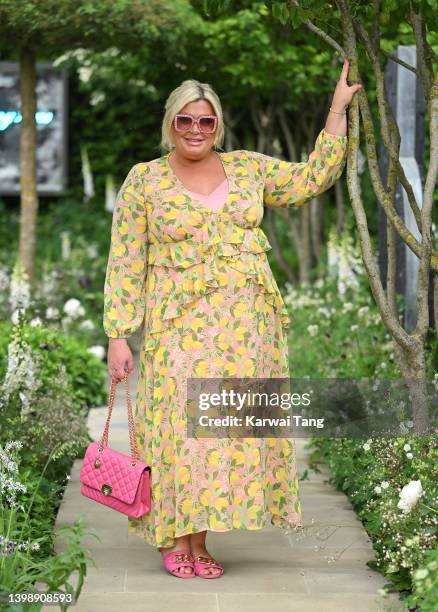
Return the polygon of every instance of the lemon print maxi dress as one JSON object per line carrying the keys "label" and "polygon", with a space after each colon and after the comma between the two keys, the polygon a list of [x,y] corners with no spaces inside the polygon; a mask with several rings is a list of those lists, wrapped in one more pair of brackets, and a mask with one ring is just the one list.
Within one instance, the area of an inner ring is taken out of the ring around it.
{"label": "lemon print maxi dress", "polygon": [[236,528],[256,530],[270,524],[290,530],[302,526],[294,443],[292,438],[189,438],[186,432],[187,377],[227,378],[289,378],[287,332],[291,320],[265,254],[272,248],[260,226],[265,206],[295,208],[330,188],[342,173],[345,164],[347,137],[329,133],[322,129],[306,162],[289,162],[253,151],[239,150],[218,153],[228,179],[228,194],[222,207],[213,211],[180,181],[168,163],[168,155],[133,165],[118,193],[113,216],[110,250],[105,278],[103,327],[109,338],[127,338],[142,326],[139,373],[134,411],[135,433],[141,457],[151,468],[152,511],[137,520],[128,516],[128,533],[136,534],[153,546],[173,547],[176,537],[205,530],[226,531]]}

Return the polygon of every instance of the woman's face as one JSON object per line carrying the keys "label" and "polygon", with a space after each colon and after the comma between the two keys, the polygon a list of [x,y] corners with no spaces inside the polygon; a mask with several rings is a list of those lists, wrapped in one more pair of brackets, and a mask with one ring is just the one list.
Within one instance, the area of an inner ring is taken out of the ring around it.
{"label": "woman's face", "polygon": [[[213,133],[209,134],[200,131],[196,122],[189,131],[183,132],[176,131],[173,120],[171,129],[172,139],[175,145],[176,155],[195,160],[204,158],[210,153],[215,139],[217,128]],[[213,108],[209,102],[205,100],[200,100],[186,104],[178,113],[191,114],[195,119],[202,115],[215,115]]]}

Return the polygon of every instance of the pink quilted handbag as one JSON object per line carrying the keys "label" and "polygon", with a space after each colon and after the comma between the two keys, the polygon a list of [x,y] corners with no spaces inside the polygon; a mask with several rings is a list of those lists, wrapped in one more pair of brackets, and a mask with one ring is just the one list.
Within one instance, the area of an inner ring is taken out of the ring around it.
{"label": "pink quilted handbag", "polygon": [[131,517],[138,518],[151,511],[150,477],[151,468],[139,460],[138,448],[135,437],[127,372],[123,378],[125,379],[128,410],[128,420],[130,440],[131,456],[126,455],[107,446],[109,426],[115,394],[116,380],[112,378],[107,419],[100,443],[94,442],[90,443],[86,451],[81,468],[80,477],[82,495]]}

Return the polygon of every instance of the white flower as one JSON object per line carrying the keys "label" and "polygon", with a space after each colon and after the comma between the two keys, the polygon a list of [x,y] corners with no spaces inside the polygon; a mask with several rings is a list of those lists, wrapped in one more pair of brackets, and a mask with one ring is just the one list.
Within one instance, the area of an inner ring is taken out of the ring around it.
{"label": "white flower", "polygon": [[67,316],[61,319],[61,325],[63,330],[68,331],[69,326],[70,326],[73,321],[73,319]]}
{"label": "white flower", "polygon": [[308,333],[312,336],[316,336],[318,332],[319,328],[318,325],[309,325],[307,328]]}
{"label": "white flower", "polygon": [[345,302],[343,306],[344,311],[348,312],[352,310],[353,310],[353,304],[349,302]]}
{"label": "white flower", "polygon": [[382,488],[378,485],[374,487],[374,489],[375,493],[380,494],[382,492]]}
{"label": "white flower", "polygon": [[106,97],[106,96],[105,92],[99,91],[95,91],[91,93],[90,103],[93,107],[94,106],[98,105],[99,103],[104,101]]}
{"label": "white flower", "polygon": [[104,53],[109,56],[113,57],[119,55],[121,50],[116,47],[109,47]]}
{"label": "white flower", "polygon": [[381,485],[382,489],[387,489],[390,485],[391,484],[387,481],[382,481],[380,487]]}
{"label": "white flower", "polygon": [[11,310],[23,310],[27,309],[30,303],[30,289],[29,276],[19,258],[14,267],[10,283],[9,301],[11,306]]}
{"label": "white flower", "polygon": [[356,323],[354,326],[353,324],[350,328],[351,332],[354,332],[358,330],[358,326]]}
{"label": "white flower", "polygon": [[55,307],[47,307],[45,315],[46,319],[50,320],[58,318],[60,313],[59,314],[59,309]]}
{"label": "white flower", "polygon": [[39,318],[41,317],[34,317],[30,322],[30,326],[34,327],[41,326],[42,326],[42,320]]}
{"label": "white flower", "polygon": [[86,330],[93,330],[95,327],[94,323],[91,320],[87,319],[83,321],[82,321],[79,326],[79,329]]}
{"label": "white flower", "polygon": [[7,269],[4,267],[0,267],[0,290],[4,290],[8,288],[10,283],[10,281]]}
{"label": "white flower", "polygon": [[421,481],[417,480],[413,480],[403,487],[399,495],[400,497],[397,507],[406,513],[409,513],[418,502],[423,492]]}
{"label": "white flower", "polygon": [[63,311],[70,317],[74,319],[84,315],[85,312],[79,300],[75,298],[70,298],[64,305]]}
{"label": "white flower", "polygon": [[362,306],[358,311],[358,315],[359,317],[363,317],[369,313],[369,306]]}
{"label": "white flower", "polygon": [[8,359],[6,372],[2,386],[2,400],[7,401],[13,392],[18,392],[22,405],[22,414],[26,412],[31,406],[36,391],[41,385],[39,373],[42,358],[38,353],[34,353],[29,345],[25,342],[16,338],[11,340],[8,346]]}
{"label": "white flower", "polygon": [[4,448],[0,444],[0,497],[4,497],[10,506],[12,507],[17,505],[17,494],[27,492],[27,487],[20,482],[16,480],[10,475],[6,474],[6,472],[18,473],[18,466],[9,452],[15,448],[19,448],[20,441],[9,441]]}
{"label": "white flower", "polygon": [[52,62],[54,66],[60,65],[64,62],[72,58],[76,58],[79,61],[83,62],[85,59],[88,52],[85,48],[79,48],[78,49],[70,50],[59,56]]}
{"label": "white flower", "polygon": [[96,258],[97,257],[99,253],[98,249],[98,245],[96,243],[92,243],[87,246],[87,255],[92,258]]}
{"label": "white flower", "polygon": [[363,445],[363,449],[366,451],[370,450],[371,447],[369,443],[368,442],[364,444]]}
{"label": "white flower", "polygon": [[409,452],[409,453],[406,454],[406,456],[408,459],[412,459],[413,458],[413,454]]}
{"label": "white flower", "polygon": [[331,313],[329,309],[325,307],[319,307],[318,310],[318,314],[325,316],[327,318],[329,318]]}
{"label": "white flower", "polygon": [[93,69],[91,66],[87,66],[83,65],[85,66],[80,66],[78,69],[78,74],[79,78],[82,83],[88,83],[93,73]]}
{"label": "white flower", "polygon": [[104,359],[106,353],[105,352],[105,348],[100,345],[94,345],[96,346],[89,347],[86,351],[93,354],[97,357],[102,360]]}
{"label": "white flower", "polygon": [[25,314],[25,310],[23,309],[15,309],[12,314],[11,317],[11,322],[15,325],[17,325],[19,320],[19,315],[22,314],[24,315]]}
{"label": "white flower", "polygon": [[403,448],[404,451],[407,452],[411,450],[411,446],[409,444],[405,444]]}
{"label": "white flower", "polygon": [[425,579],[428,575],[429,574],[428,569],[424,568],[419,568],[421,569],[417,569],[413,574],[414,580],[421,580]]}

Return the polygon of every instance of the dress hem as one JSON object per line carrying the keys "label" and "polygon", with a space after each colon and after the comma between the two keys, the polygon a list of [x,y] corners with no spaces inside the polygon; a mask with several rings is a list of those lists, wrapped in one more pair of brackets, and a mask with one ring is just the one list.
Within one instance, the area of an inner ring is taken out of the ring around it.
{"label": "dress hem", "polygon": [[[148,539],[144,537],[145,533],[130,530],[128,525],[128,535],[134,535],[141,538],[148,544],[157,548],[160,547],[168,547],[173,546],[176,538],[182,537],[194,533],[198,533],[202,531],[209,531],[219,533],[223,533],[235,530],[236,529],[244,529],[250,531],[259,531],[268,527],[273,526],[286,531],[290,530],[293,532],[302,529],[303,525],[301,520],[295,523],[275,524],[272,517],[270,522],[260,526],[250,527],[242,525],[241,527],[232,527],[225,529],[217,530],[219,529],[212,529],[206,526],[196,531],[189,531],[176,534],[173,538],[169,538],[161,543],[152,542]],[[169,539],[173,539],[173,544],[165,544]]]}

